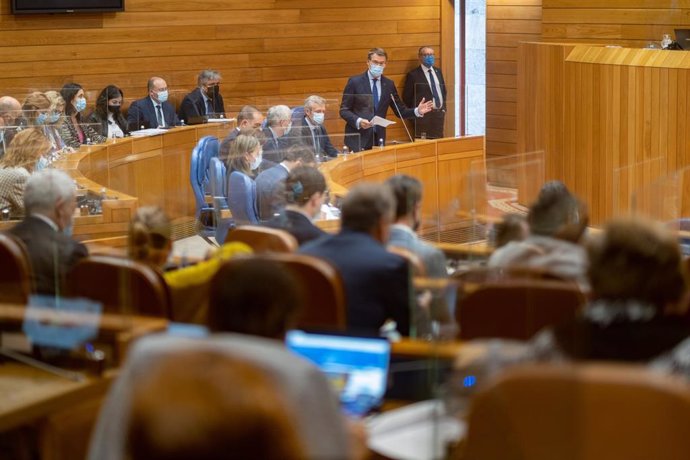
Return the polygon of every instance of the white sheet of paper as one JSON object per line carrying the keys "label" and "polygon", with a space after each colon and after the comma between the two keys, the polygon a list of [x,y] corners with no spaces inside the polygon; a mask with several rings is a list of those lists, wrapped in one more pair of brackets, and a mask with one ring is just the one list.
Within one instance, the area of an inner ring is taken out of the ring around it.
{"label": "white sheet of paper", "polygon": [[131,132],[130,135],[134,137],[140,137],[151,136],[165,133],[167,131],[166,129],[154,128],[150,128],[148,129],[143,129]]}
{"label": "white sheet of paper", "polygon": [[212,122],[218,122],[222,123],[234,121],[237,119],[233,118],[209,118],[208,117],[207,122],[211,123]]}
{"label": "white sheet of paper", "polygon": [[375,116],[371,121],[372,126],[379,126],[384,127],[384,128],[388,126],[397,123],[394,121],[390,121],[386,119],[379,116]]}

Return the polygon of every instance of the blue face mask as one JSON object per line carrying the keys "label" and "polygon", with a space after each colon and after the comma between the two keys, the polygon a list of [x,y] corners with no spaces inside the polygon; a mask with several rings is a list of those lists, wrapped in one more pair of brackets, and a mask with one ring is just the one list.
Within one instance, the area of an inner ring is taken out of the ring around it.
{"label": "blue face mask", "polygon": [[40,113],[36,118],[36,124],[41,125],[45,124],[48,119],[48,115],[45,113]]}
{"label": "blue face mask", "polygon": [[58,112],[53,112],[48,118],[48,122],[52,124],[58,122],[61,114]]}
{"label": "blue face mask", "polygon": [[325,114],[323,113],[313,113],[313,120],[319,125],[323,123],[325,118]]}
{"label": "blue face mask", "polygon": [[166,90],[157,93],[158,101],[162,103],[166,102],[168,99],[168,91]]}
{"label": "blue face mask", "polygon": [[48,159],[46,157],[42,156],[41,156],[38,161],[34,168],[34,172],[37,172],[48,167],[50,163]]}
{"label": "blue face mask", "polygon": [[77,111],[77,112],[81,112],[85,110],[86,108],[86,99],[82,97],[82,98],[77,99],[76,104],[75,102],[74,106]]}
{"label": "blue face mask", "polygon": [[374,64],[370,64],[370,72],[373,77],[378,78],[383,74],[384,66]]}
{"label": "blue face mask", "polygon": [[73,234],[73,222],[70,222],[70,223],[67,227],[63,228],[62,233],[67,236],[71,237]]}
{"label": "blue face mask", "polygon": [[428,67],[432,67],[435,63],[435,56],[433,55],[426,55],[428,56],[424,56],[423,61],[424,65]]}

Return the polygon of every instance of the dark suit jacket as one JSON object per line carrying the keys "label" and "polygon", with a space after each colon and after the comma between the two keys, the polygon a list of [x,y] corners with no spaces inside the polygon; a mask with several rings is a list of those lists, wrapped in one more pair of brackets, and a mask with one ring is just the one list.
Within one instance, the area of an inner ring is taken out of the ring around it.
{"label": "dark suit jacket", "polygon": [[262,221],[266,221],[272,219],[276,213],[280,213],[285,204],[284,189],[284,182],[288,175],[288,170],[283,166],[279,164],[260,173],[255,179],[257,191],[257,201],[259,216]]}
{"label": "dark suit jacket", "polygon": [[294,236],[297,240],[300,246],[310,241],[318,238],[327,235],[325,232],[315,225],[304,215],[299,212],[290,210],[286,210],[280,215],[275,217],[266,223],[265,225],[269,227],[285,230]]}
{"label": "dark suit jacket", "polygon": [[[427,133],[427,137],[432,138],[443,137],[443,130],[444,116],[447,104],[447,91],[444,79],[440,69],[436,67],[433,67],[435,75],[438,79],[443,103],[439,112],[434,111],[427,114],[422,118],[418,118],[415,123],[415,132],[418,138],[422,131]],[[431,87],[424,73],[421,65],[407,73],[403,95],[403,101],[409,106],[417,106],[423,98],[427,101],[433,100],[433,95]]]}
{"label": "dark suit jacket", "polygon": [[229,134],[224,138],[220,144],[219,151],[219,159],[225,163],[227,162],[229,156],[229,152],[231,144],[232,144],[239,134],[240,130],[239,128],[234,128],[236,129],[231,130]]}
{"label": "dark suit jacket", "polygon": [[300,248],[299,252],[325,259],[334,265],[340,273],[344,283],[348,316],[348,328],[352,330],[376,334],[387,318],[392,318],[397,322],[398,330],[402,335],[409,335],[410,314],[411,306],[415,304],[414,296],[410,296],[410,282],[407,262],[401,257],[388,252],[382,245],[367,234],[345,229],[335,235],[331,235],[309,242]]}
{"label": "dark suit jacket", "polygon": [[[180,119],[185,121],[186,124],[197,124],[205,122],[209,117],[204,99],[200,88],[197,88],[185,96],[180,106],[178,114]],[[224,104],[222,96],[218,93],[218,97],[213,100],[213,113],[211,117],[215,115],[220,115],[225,113]]]}
{"label": "dark suit jacket", "polygon": [[[294,126],[290,134],[295,131],[294,135],[300,138],[300,142],[314,148],[316,154],[323,155],[330,157],[337,157],[338,151],[331,142],[327,131],[323,125],[315,126],[314,132],[314,136],[312,136],[312,131],[307,122],[306,117],[302,117],[298,125]],[[316,151],[317,145],[318,147],[318,151]]]}
{"label": "dark suit jacket", "polygon": [[[135,101],[129,106],[127,119],[129,130],[132,131],[139,130],[143,125],[145,129],[158,127],[158,122],[155,108],[151,98],[149,96]],[[166,101],[162,105],[163,114],[167,126],[176,126],[180,124],[179,120],[172,104]]]}
{"label": "dark suit jacket", "polygon": [[59,286],[61,290],[68,272],[80,259],[88,255],[87,248],[82,244],[73,240],[68,236],[54,229],[39,217],[29,216],[8,231],[20,239],[26,246],[30,261],[34,291],[40,294],[47,294],[52,295],[56,294],[56,286]]}
{"label": "dark suit jacket", "polygon": [[267,127],[262,129],[262,133],[265,135],[266,141],[263,146],[263,159],[277,164],[283,161],[284,157],[284,152],[290,147],[301,141],[292,130],[287,134],[275,139],[269,127]]}
{"label": "dark suit jacket", "polygon": [[358,130],[356,122],[358,118],[370,120],[376,115],[385,118],[393,96],[401,112],[400,114],[393,105],[394,113],[400,118],[415,118],[414,110],[407,107],[400,98],[392,80],[381,76],[381,91],[378,107],[374,111],[374,103],[369,79],[368,71],[350,78],[343,92],[339,115],[346,121],[345,134],[360,134],[359,144],[355,139],[346,136],[346,145],[354,152],[371,149],[374,143],[378,144],[378,139],[386,140],[386,129],[379,127]]}

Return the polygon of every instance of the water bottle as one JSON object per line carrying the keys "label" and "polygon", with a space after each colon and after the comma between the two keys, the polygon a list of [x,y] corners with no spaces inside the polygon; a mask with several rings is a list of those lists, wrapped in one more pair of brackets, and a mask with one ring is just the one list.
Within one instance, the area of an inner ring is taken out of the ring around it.
{"label": "water bottle", "polygon": [[379,148],[382,149],[383,149],[385,145],[384,146],[384,142],[383,138],[380,138],[379,141]]}
{"label": "water bottle", "polygon": [[349,152],[349,149],[346,145],[342,147],[342,153],[343,155],[347,155],[351,152]]}
{"label": "water bottle", "polygon": [[673,42],[673,41],[671,38],[670,34],[664,34],[662,39],[661,44],[662,49],[668,49],[669,47]]}

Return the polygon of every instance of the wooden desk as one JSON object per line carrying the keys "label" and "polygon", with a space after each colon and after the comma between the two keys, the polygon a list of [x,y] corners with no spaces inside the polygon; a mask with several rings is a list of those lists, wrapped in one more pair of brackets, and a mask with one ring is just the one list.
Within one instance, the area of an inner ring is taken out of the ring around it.
{"label": "wooden desk", "polygon": [[422,215],[419,233],[434,241],[450,243],[460,243],[466,241],[463,229],[472,228],[477,216],[487,214],[486,182],[484,166],[485,158],[484,136],[471,136],[467,137],[420,141],[408,144],[394,145],[339,157],[321,165],[320,169],[326,177],[332,197],[343,197],[351,187],[361,182],[382,182],[394,174],[407,174],[420,180],[423,184]]}
{"label": "wooden desk", "polygon": [[391,343],[391,351],[392,355],[397,357],[418,358],[438,359],[447,360],[454,360],[462,350],[463,346],[462,342],[458,341],[426,341],[407,338],[403,338],[402,341]]}

